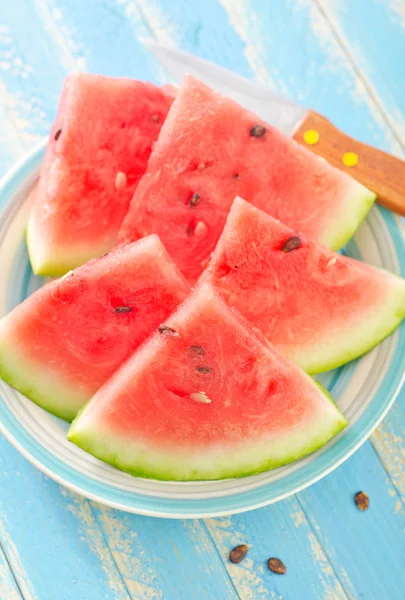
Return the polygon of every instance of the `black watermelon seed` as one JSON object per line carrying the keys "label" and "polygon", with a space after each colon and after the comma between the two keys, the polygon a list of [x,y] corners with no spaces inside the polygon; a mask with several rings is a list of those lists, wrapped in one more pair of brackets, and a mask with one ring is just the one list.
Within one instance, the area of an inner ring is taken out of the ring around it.
{"label": "black watermelon seed", "polygon": [[128,306],[118,306],[114,308],[114,313],[121,314],[129,313],[132,311],[132,307]]}
{"label": "black watermelon seed", "polygon": [[286,253],[290,252],[300,247],[301,243],[300,237],[296,236],[292,236],[286,240],[281,248],[282,251]]}
{"label": "black watermelon seed", "polygon": [[165,335],[173,336],[175,337],[179,337],[179,334],[173,329],[169,327],[162,325],[160,325],[158,329],[159,333]]}
{"label": "black watermelon seed", "polygon": [[355,495],[354,499],[357,506],[359,510],[363,511],[368,510],[369,506],[369,498],[368,494],[362,491],[360,491]]}
{"label": "black watermelon seed", "polygon": [[200,201],[200,196],[198,193],[194,193],[189,202],[189,204],[191,207],[195,207]]}
{"label": "black watermelon seed", "polygon": [[270,571],[277,574],[282,575],[286,573],[287,569],[284,563],[279,559],[275,557],[271,557],[273,558],[268,559],[267,564]]}
{"label": "black watermelon seed", "polygon": [[200,345],[191,345],[189,348],[189,354],[192,356],[203,356],[204,354],[204,350],[202,346]]}
{"label": "black watermelon seed", "polygon": [[232,563],[236,564],[241,562],[246,556],[248,552],[248,546],[245,544],[241,544],[243,545],[239,545],[232,549],[229,555],[229,559]]}
{"label": "black watermelon seed", "polygon": [[204,366],[197,366],[196,369],[197,372],[204,374],[208,374],[212,372],[213,370],[212,368]]}
{"label": "black watermelon seed", "polygon": [[262,137],[266,132],[266,128],[262,125],[258,124],[254,126],[253,126],[250,131],[250,135],[253,137],[258,137],[256,138]]}
{"label": "black watermelon seed", "polygon": [[55,134],[54,136],[54,140],[57,141],[60,136],[62,132],[62,129],[58,129]]}

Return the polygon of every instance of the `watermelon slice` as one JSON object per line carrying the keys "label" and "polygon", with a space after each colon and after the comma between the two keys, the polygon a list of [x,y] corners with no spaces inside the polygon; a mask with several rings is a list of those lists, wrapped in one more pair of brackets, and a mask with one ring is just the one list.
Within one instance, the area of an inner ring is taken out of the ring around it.
{"label": "watermelon slice", "polygon": [[174,96],[173,90],[129,79],[119,79],[81,73],[68,76],[65,83],[56,120],[52,128],[27,231],[27,238],[30,258],[34,273],[45,275],[61,275],[95,257],[100,256],[111,249],[116,242],[118,231],[136,187],[146,168],[153,143],[157,138]]}
{"label": "watermelon slice", "polygon": [[370,350],[397,327],[405,315],[405,280],[387,272],[335,253],[291,229],[240,198],[236,198],[229,214],[225,228],[202,279],[211,282],[231,306],[235,306],[251,323],[260,328],[265,337],[290,358],[309,373],[316,373],[337,367]]}
{"label": "watermelon slice", "polygon": [[121,242],[132,241],[150,233],[158,233],[167,250],[187,278],[193,280],[201,274],[202,266],[215,246],[224,226],[227,214],[236,195],[242,196],[261,209],[311,237],[335,249],[341,247],[352,235],[369,210],[375,199],[375,195],[343,172],[331,167],[328,163],[229,99],[222,96],[191,76],[186,76],[184,83],[170,111],[150,159],[147,171],[137,190],[118,237]]}
{"label": "watermelon slice", "polygon": [[186,296],[188,288],[157,236],[151,236],[136,243],[117,250],[100,259],[96,259],[41,288],[0,321],[0,377],[44,408],[63,419],[71,420],[82,406],[134,350],[175,308]]}
{"label": "watermelon slice", "polygon": [[317,449],[346,426],[347,422],[327,393],[306,374],[271,347],[255,333],[239,314],[231,311],[209,285],[198,288],[185,302],[97,393],[76,418],[68,433],[68,439],[98,458],[134,475],[167,480],[199,480],[246,476],[288,463]]}

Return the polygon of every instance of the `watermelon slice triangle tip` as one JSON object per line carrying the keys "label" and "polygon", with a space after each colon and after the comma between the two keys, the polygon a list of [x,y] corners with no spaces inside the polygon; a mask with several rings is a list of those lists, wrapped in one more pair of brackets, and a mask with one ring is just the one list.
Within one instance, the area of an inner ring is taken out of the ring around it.
{"label": "watermelon slice triangle tip", "polygon": [[246,476],[289,463],[319,448],[346,426],[347,422],[325,390],[295,365],[266,343],[238,313],[229,309],[209,285],[201,285],[95,395],[81,411],[69,430],[68,439],[96,457],[134,475],[165,480],[199,480]]}
{"label": "watermelon slice triangle tip", "polygon": [[79,409],[115,371],[120,365],[155,328],[168,317],[188,293],[188,287],[157,236],[153,235],[118,249],[103,257],[92,261],[39,289],[0,321],[0,377],[45,409],[70,422]]}
{"label": "watermelon slice triangle tip", "polygon": [[271,217],[241,198],[236,198],[227,219],[223,233],[201,279],[214,286],[229,305],[234,306],[253,324],[261,330],[265,337],[281,351],[309,373],[316,373],[337,367],[367,352],[392,332],[401,322],[405,315],[405,280],[391,273],[333,252]]}

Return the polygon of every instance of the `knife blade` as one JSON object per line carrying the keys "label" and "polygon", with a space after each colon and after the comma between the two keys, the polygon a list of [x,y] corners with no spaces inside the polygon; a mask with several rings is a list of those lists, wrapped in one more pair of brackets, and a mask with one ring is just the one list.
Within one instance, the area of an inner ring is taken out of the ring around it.
{"label": "knife blade", "polygon": [[295,103],[281,96],[270,88],[254,82],[210,62],[183,51],[152,42],[144,42],[162,65],[177,83],[181,83],[186,73],[190,73],[214,89],[231,98],[269,123],[277,127],[289,136],[295,129],[305,116],[308,111]]}
{"label": "knife blade", "polygon": [[312,110],[304,108],[292,101],[283,97],[269,87],[249,80],[226,69],[189,53],[154,42],[143,42],[177,83],[181,83],[185,74],[190,73],[217,91],[231,98],[266,121],[325,159],[334,166],[346,172],[377,194],[377,202],[391,210],[405,216],[405,165],[404,161],[352,138],[337,128],[323,116]]}

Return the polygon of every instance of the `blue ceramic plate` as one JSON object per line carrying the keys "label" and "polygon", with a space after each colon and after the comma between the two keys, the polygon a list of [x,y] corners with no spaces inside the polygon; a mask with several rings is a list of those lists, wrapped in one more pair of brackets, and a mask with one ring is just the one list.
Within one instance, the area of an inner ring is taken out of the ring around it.
{"label": "blue ceramic plate", "polygon": [[[308,486],[328,474],[350,456],[369,436],[385,415],[397,396],[405,375],[405,327],[402,327],[374,350],[360,359],[332,372],[323,375],[320,379],[328,388],[351,423],[344,432],[319,451],[291,465],[256,476],[233,480],[187,483],[161,482],[131,477],[99,461],[66,441],[67,424],[50,415],[0,381],[0,429],[24,456],[46,474],[63,485],[86,497],[119,509],[152,516],[190,518],[222,515],[245,511],[280,500]],[[28,260],[24,236],[28,210],[27,194],[37,177],[45,146],[43,142],[21,160],[0,183],[0,315],[6,313],[42,284],[43,280],[33,275]],[[405,274],[405,245],[400,219],[382,209],[375,207],[345,251],[349,255],[399,274]]]}

